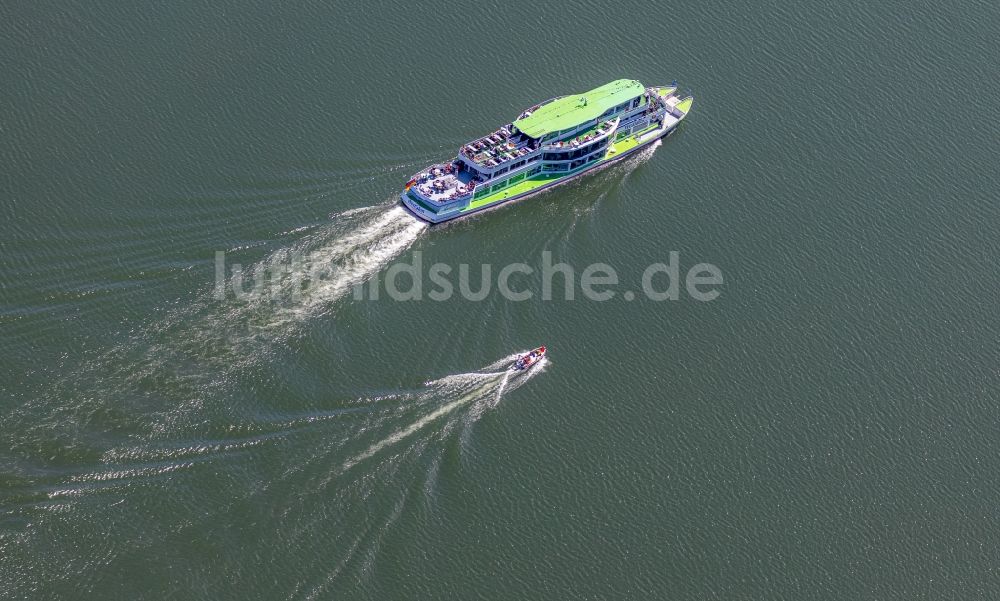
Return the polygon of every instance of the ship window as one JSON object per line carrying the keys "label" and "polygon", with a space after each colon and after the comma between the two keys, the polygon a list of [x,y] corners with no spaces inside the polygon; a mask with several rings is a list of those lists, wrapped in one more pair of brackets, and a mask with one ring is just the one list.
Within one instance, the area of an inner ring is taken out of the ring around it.
{"label": "ship window", "polygon": [[636,97],[633,101],[632,104],[632,108],[635,108],[639,106],[640,101],[640,97]]}

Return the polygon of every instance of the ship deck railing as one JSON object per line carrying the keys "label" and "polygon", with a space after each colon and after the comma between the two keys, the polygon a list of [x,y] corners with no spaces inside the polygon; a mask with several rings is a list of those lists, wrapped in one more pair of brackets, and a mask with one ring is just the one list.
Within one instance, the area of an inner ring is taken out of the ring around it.
{"label": "ship deck railing", "polygon": [[472,144],[468,144],[459,149],[462,156],[483,167],[495,167],[525,156],[531,153],[532,149],[528,147],[528,141],[512,142],[509,137],[502,143],[491,146],[484,146],[480,148]]}
{"label": "ship deck railing", "polygon": [[[570,139],[564,139],[542,146],[542,151],[564,151],[569,148],[576,148],[588,145],[610,135],[615,132],[620,121],[620,117],[613,120],[605,121],[576,134]],[[591,139],[587,139],[589,135]]]}
{"label": "ship deck railing", "polygon": [[[420,180],[419,174],[413,178],[419,180],[408,190],[414,193],[421,199],[439,205],[443,205],[471,197],[479,183],[474,181],[473,175],[464,169],[456,172],[447,173],[437,176],[432,175],[426,179]],[[442,182],[443,187],[434,186],[437,181]],[[465,186],[465,192],[458,191],[460,186]]]}

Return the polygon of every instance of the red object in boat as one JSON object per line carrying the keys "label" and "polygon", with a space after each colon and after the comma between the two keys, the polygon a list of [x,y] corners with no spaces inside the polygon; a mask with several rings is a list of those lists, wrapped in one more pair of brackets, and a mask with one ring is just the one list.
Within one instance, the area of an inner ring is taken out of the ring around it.
{"label": "red object in boat", "polygon": [[546,354],[546,346],[541,346],[522,356],[519,356],[515,361],[513,368],[517,370],[525,370],[538,363]]}

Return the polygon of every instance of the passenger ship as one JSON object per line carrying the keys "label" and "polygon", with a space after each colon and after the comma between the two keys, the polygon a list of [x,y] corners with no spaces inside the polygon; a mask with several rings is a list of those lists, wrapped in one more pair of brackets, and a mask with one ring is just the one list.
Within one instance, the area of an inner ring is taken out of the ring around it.
{"label": "passenger ship", "polygon": [[671,132],[690,111],[694,97],[676,95],[676,81],[669,86],[645,87],[636,80],[619,79],[585,93],[554,98],[523,111],[517,119],[494,132],[461,147],[457,157],[447,162],[430,166],[409,180],[401,196],[403,204],[416,216],[431,223],[438,223],[465,216],[542,191],[629,155]]}

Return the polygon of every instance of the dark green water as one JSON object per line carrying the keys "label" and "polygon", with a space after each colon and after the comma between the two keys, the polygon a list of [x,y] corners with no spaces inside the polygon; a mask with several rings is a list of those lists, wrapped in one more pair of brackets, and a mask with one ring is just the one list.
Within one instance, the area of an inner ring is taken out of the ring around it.
{"label": "dark green water", "polygon": [[[1000,322],[997,311],[1000,11],[995,3],[689,3],[426,6],[410,3],[217,2],[130,5],[116,2],[6,3],[0,10],[0,334],[0,599],[993,599],[997,593],[1000,549]],[[405,178],[537,101],[621,77],[690,87],[697,100],[688,121],[654,151],[534,199],[443,228],[427,229],[391,206]],[[718,265],[726,280],[716,301],[506,301],[495,292],[482,301],[356,301],[347,286],[382,276],[392,261],[538,264],[543,250],[576,267],[606,261],[632,289],[646,266],[679,251],[683,270],[700,261]],[[342,278],[313,288],[293,304],[213,299],[215,251],[257,271],[300,252],[342,265]],[[543,342],[552,349],[548,363],[526,375],[504,377],[505,357]]]}

